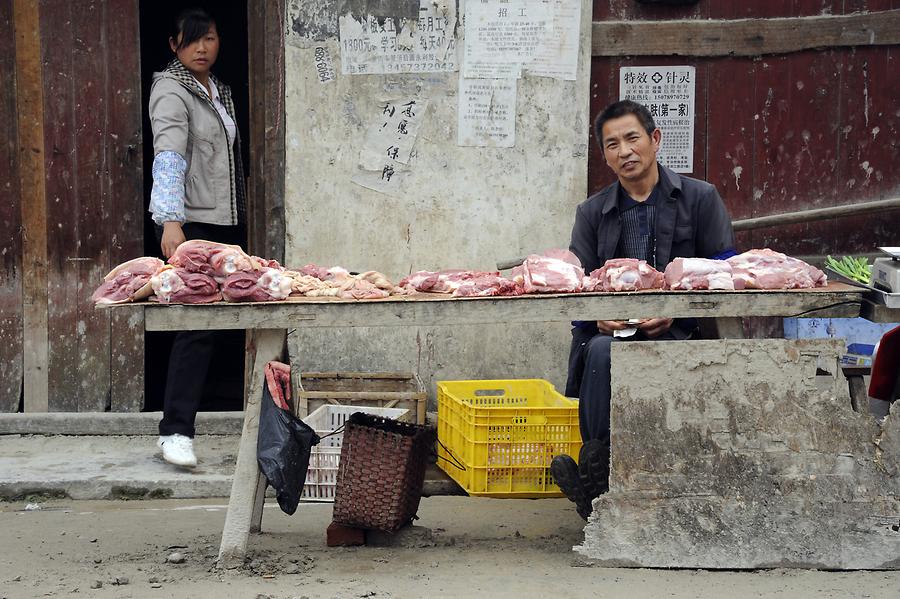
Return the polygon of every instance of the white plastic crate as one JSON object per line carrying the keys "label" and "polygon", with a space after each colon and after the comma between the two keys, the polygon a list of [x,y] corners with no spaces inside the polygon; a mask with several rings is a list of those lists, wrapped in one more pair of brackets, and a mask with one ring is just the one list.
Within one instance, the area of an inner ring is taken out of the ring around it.
{"label": "white plastic crate", "polygon": [[369,407],[327,404],[319,407],[302,420],[312,428],[322,438],[319,444],[312,447],[307,475],[301,498],[302,500],[311,501],[334,502],[336,479],[344,431],[328,437],[324,437],[343,425],[352,413],[361,412],[392,419],[405,420],[409,413],[409,409]]}

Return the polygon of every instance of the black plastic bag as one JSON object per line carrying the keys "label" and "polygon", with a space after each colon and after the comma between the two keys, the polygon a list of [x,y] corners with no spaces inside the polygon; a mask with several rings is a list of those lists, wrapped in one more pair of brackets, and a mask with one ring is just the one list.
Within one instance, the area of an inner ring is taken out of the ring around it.
{"label": "black plastic bag", "polygon": [[263,391],[258,440],[257,457],[259,468],[266,477],[270,486],[276,490],[278,503],[284,513],[291,515],[296,511],[306,478],[310,457],[311,447],[318,444],[320,439],[313,429],[286,410],[276,406],[267,385],[263,385]]}

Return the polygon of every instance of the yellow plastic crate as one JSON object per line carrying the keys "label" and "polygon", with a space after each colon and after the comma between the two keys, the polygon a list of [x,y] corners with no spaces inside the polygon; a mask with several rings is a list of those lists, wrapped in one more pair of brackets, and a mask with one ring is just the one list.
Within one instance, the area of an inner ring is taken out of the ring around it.
{"label": "yellow plastic crate", "polygon": [[[576,459],[581,445],[577,401],[569,399],[558,393],[548,381],[539,379],[438,381],[438,428],[440,467],[472,496],[532,498],[562,496],[561,491],[551,478],[550,462],[556,455],[567,454]],[[466,466],[464,471],[448,463],[454,458]]]}

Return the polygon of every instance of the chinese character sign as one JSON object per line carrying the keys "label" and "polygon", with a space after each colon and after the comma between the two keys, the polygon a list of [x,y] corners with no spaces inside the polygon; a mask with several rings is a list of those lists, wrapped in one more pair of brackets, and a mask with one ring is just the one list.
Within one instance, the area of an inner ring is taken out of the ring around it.
{"label": "chinese character sign", "polygon": [[456,43],[454,33],[457,22],[455,1],[438,3],[428,0],[421,0],[418,20],[368,15],[360,20],[349,13],[339,16],[339,34],[343,74],[377,74],[454,71],[458,70]]}
{"label": "chinese character sign", "polygon": [[458,146],[515,147],[515,127],[517,84],[516,79],[471,79],[460,77],[459,85],[458,134]]}
{"label": "chinese character sign", "polygon": [[691,66],[654,66],[649,67],[621,67],[620,72],[620,99],[630,99],[645,105],[662,133],[662,141],[658,159],[661,164],[679,173],[691,173],[693,169],[695,109],[695,68]]}
{"label": "chinese character sign", "polygon": [[482,0],[466,3],[464,63],[464,77],[491,79],[521,77],[523,71],[530,74],[574,81],[577,67],[581,0]]}

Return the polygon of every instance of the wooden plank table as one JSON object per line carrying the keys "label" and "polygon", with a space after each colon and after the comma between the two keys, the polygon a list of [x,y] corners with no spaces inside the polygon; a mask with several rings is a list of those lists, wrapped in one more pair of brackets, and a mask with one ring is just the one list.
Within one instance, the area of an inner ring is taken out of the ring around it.
{"label": "wooden plank table", "polygon": [[[263,303],[187,305],[131,304],[117,309],[143,309],[146,331],[241,329],[249,330],[248,353],[249,375],[242,436],[219,554],[219,566],[232,567],[243,562],[249,533],[260,526],[265,481],[259,472],[256,459],[260,404],[264,381],[263,368],[268,361],[282,358],[287,330],[297,327],[376,327],[461,325],[499,323],[516,324],[659,317],[688,317],[726,319],[754,316],[854,317],[859,315],[863,302],[861,288],[831,282],[828,287],[811,290],[762,291],[753,290],[672,292],[656,291],[551,295],[490,298],[450,298],[446,296],[424,295],[363,301],[341,300],[330,298],[299,298],[284,302]],[[732,326],[733,337],[741,333]]]}

